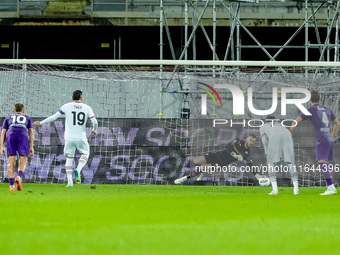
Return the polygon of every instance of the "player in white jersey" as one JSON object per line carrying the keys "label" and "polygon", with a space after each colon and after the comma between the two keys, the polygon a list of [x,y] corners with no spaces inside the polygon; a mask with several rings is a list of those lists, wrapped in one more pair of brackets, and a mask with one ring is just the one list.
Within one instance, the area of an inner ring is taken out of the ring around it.
{"label": "player in white jersey", "polygon": [[270,195],[275,195],[279,193],[277,183],[276,177],[276,173],[274,169],[275,163],[282,161],[286,162],[290,170],[291,176],[293,182],[294,190],[294,194],[299,194],[298,181],[298,174],[295,166],[294,151],[294,147],[292,137],[290,131],[276,121],[274,116],[268,116],[266,119],[267,123],[260,128],[261,140],[263,144],[266,156],[268,167],[268,172],[269,176],[273,189]]}
{"label": "player in white jersey", "polygon": [[82,92],[79,90],[74,91],[72,96],[73,102],[68,103],[62,106],[58,112],[51,116],[41,121],[35,121],[33,126],[38,126],[43,124],[52,122],[62,116],[65,116],[65,132],[64,136],[65,140],[64,153],[66,156],[66,162],[65,166],[67,175],[68,183],[67,187],[73,187],[72,173],[73,171],[73,162],[75,155],[75,151],[78,150],[82,155],[79,160],[78,166],[74,171],[77,183],[80,184],[81,182],[81,177],[80,173],[87,161],[90,153],[89,146],[86,136],[86,123],[89,117],[92,123],[92,128],[91,135],[96,136],[97,126],[98,128],[98,123],[92,110],[91,107],[83,103],[82,102]]}

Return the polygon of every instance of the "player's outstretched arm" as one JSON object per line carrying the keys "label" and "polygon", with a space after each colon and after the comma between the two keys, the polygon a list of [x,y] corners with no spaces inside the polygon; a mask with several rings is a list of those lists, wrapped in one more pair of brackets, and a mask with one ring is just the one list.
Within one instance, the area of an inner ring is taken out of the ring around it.
{"label": "player's outstretched arm", "polygon": [[303,120],[300,116],[296,118],[295,121],[296,125],[291,127],[290,130],[290,131],[292,135],[293,136],[295,128],[299,125],[298,124],[302,122]]}
{"label": "player's outstretched arm", "polygon": [[40,126],[41,125],[40,121],[34,121],[33,124],[35,126]]}
{"label": "player's outstretched arm", "polygon": [[230,155],[239,161],[243,161],[243,157],[241,155],[237,154],[234,152],[233,151]]}
{"label": "player's outstretched arm", "polygon": [[5,156],[4,144],[5,136],[7,131],[6,129],[2,129],[1,134],[0,140],[1,146],[1,155]]}
{"label": "player's outstretched arm", "polygon": [[263,125],[260,129],[260,138],[264,147],[265,155],[267,155],[268,145],[268,138],[264,130]]}
{"label": "player's outstretched arm", "polygon": [[333,120],[334,127],[332,137],[333,135],[333,139],[335,140],[340,128],[340,123],[338,119],[339,118],[337,118]]}
{"label": "player's outstretched arm", "polygon": [[233,157],[239,161],[242,161],[243,159],[243,157],[242,156],[235,153],[233,147],[234,149],[235,145],[239,140],[237,139],[231,142],[226,145],[226,153]]}
{"label": "player's outstretched arm", "polygon": [[35,126],[39,126],[43,124],[52,122],[56,120],[57,119],[62,116],[62,115],[59,111],[54,114],[55,115],[50,116],[47,118],[41,121],[36,121],[32,124]]}
{"label": "player's outstretched arm", "polygon": [[30,148],[30,156],[33,156],[34,154],[34,132],[33,128],[30,128],[29,131]]}

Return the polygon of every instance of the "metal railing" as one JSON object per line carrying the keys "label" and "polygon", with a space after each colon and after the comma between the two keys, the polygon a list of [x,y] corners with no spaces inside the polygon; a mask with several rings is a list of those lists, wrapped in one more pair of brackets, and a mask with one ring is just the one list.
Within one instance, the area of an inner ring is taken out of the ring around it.
{"label": "metal railing", "polygon": [[112,12],[119,11],[126,12],[128,9],[129,2],[132,2],[129,0],[92,0],[91,3],[91,13],[94,12]]}
{"label": "metal railing", "polygon": [[0,6],[0,18],[6,18],[19,17],[19,0],[2,0]]}
{"label": "metal railing", "polygon": [[[39,17],[43,18],[45,9],[51,2],[85,2],[83,13],[85,16],[105,18],[119,17],[132,18],[136,14],[140,18],[158,15],[160,6],[160,0],[0,0],[0,18],[23,17]],[[245,0],[231,1],[225,0],[226,3],[231,2],[238,2],[242,3],[243,11],[253,16],[249,17],[254,20],[261,20],[266,19],[275,20],[286,19],[297,20],[301,19],[301,13],[296,1],[272,0]],[[167,9],[167,16],[170,18],[181,18],[183,11],[183,4],[187,1],[183,0],[166,0],[164,5]],[[203,7],[208,0],[193,0],[193,2],[197,2],[198,6]],[[338,1],[316,1],[306,0],[315,4],[318,2],[331,2],[335,3]],[[217,0],[217,9],[223,9],[223,6]],[[217,12],[217,15],[223,16],[224,12]],[[67,16],[66,10],[64,15]],[[74,17],[70,14],[70,18]]]}

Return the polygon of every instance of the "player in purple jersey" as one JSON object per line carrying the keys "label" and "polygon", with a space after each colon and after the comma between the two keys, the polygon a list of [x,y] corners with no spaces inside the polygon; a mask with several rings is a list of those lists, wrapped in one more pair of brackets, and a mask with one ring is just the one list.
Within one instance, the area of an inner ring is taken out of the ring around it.
{"label": "player in purple jersey", "polygon": [[[296,118],[297,125],[293,127],[291,127],[292,136],[296,127],[299,123],[305,120],[309,119],[313,125],[317,140],[315,152],[318,165],[319,169],[321,169],[325,177],[327,184],[327,190],[319,195],[335,195],[337,192],[335,187],[333,183],[332,172],[329,167],[329,162],[333,160],[334,150],[334,141],[338,132],[340,127],[340,123],[332,111],[327,107],[319,104],[320,98],[320,93],[317,91],[311,91],[311,97],[310,102],[311,106],[308,110],[312,115],[307,115],[303,114]],[[334,126],[333,132],[331,134],[331,122],[333,122]]]}
{"label": "player in purple jersey", "polygon": [[[14,182],[17,190],[22,190],[22,178],[26,169],[28,157],[34,155],[34,138],[33,123],[30,117],[24,114],[25,110],[23,104],[17,103],[14,108],[14,113],[7,117],[4,122],[2,127],[1,138],[1,154],[5,157],[5,150],[4,146],[5,138],[6,136],[6,142],[8,161],[8,176],[10,184],[10,191],[15,191]],[[18,169],[18,175],[14,180],[14,169],[16,157],[18,153],[20,161]]]}

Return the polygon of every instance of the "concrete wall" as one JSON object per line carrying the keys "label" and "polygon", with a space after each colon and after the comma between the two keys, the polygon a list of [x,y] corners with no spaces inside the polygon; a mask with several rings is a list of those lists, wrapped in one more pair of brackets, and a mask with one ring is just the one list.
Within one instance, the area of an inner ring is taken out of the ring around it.
{"label": "concrete wall", "polygon": [[[139,0],[95,0],[91,1],[69,0],[22,0],[18,2],[17,0],[3,0],[0,5],[0,18],[22,17],[27,20],[19,20],[13,21],[17,24],[28,22],[32,19],[37,18],[50,18],[75,19],[98,18],[106,20],[114,25],[127,26],[159,26],[160,6],[160,0],[154,0],[145,1]],[[216,3],[217,26],[230,26],[230,15],[226,7],[235,10],[237,2],[240,2],[240,18],[244,25],[257,27],[262,26],[295,27],[301,25],[305,19],[304,2],[300,1],[223,1]],[[170,0],[172,1],[164,1],[163,9],[170,26],[184,26],[184,1]],[[321,26],[325,26],[327,22],[327,7],[331,10],[330,15],[335,7],[337,1],[312,1],[314,10],[323,2],[325,3],[316,14],[317,23]],[[188,11],[190,24],[194,11],[194,7],[199,15],[205,5],[204,1],[193,2]],[[213,8],[211,0],[201,22],[205,25],[212,25]],[[311,13],[311,5],[308,5],[309,11]]]}

